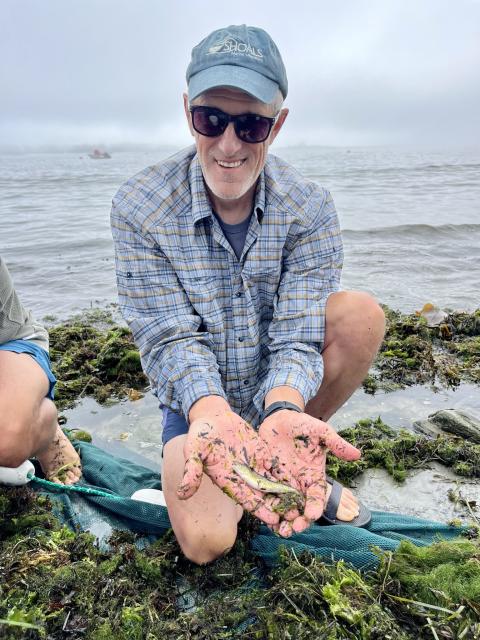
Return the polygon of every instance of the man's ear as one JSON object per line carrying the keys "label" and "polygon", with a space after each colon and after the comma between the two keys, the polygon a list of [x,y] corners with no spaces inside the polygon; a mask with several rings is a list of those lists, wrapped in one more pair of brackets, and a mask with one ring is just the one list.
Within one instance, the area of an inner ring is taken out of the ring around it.
{"label": "man's ear", "polygon": [[189,110],[189,105],[188,96],[185,92],[183,95],[184,108],[187,120],[191,135],[194,136],[194,130],[192,125],[191,114]]}
{"label": "man's ear", "polygon": [[289,112],[289,108],[282,108],[278,115],[275,123],[270,134],[269,144],[273,143],[273,142],[280,131],[287,117]]}

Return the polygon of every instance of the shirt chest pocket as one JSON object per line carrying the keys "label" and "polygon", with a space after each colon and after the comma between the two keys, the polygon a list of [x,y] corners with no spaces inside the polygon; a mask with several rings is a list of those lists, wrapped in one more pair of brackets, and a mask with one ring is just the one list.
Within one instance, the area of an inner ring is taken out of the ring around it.
{"label": "shirt chest pocket", "polygon": [[194,275],[182,276],[181,281],[186,295],[190,303],[208,330],[223,324],[223,315],[222,308],[224,296],[220,279],[214,275]]}
{"label": "shirt chest pocket", "polygon": [[242,273],[244,284],[257,311],[261,311],[265,309],[273,306],[281,278],[281,265],[277,264],[270,267],[260,265],[256,268],[249,267],[244,269]]}

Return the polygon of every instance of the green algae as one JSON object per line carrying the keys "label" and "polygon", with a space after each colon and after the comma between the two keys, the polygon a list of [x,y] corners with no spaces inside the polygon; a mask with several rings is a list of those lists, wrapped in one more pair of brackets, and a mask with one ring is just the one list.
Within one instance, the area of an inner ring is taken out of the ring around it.
{"label": "green algae", "polygon": [[459,539],[449,542],[441,542],[425,547],[419,547],[407,541],[402,541],[395,553],[380,553],[381,561],[377,577],[384,587],[383,599],[388,601],[397,618],[402,618],[411,624],[420,625],[434,637],[443,638],[480,638],[480,543],[478,538],[472,540]]}
{"label": "green algae", "polygon": [[131,389],[144,390],[148,381],[142,371],[140,357],[128,328],[116,325],[111,317],[106,312],[88,314],[73,319],[64,324],[49,329],[50,339],[50,354],[53,371],[58,380],[56,388],[56,404],[61,409],[72,407],[76,401],[84,396],[92,396],[101,403],[113,398],[117,399],[128,395]]}
{"label": "green algae", "polygon": [[[453,388],[464,382],[480,384],[480,309],[473,313],[453,312],[447,314],[440,326],[429,327],[424,317],[417,314],[404,314],[384,307],[387,320],[387,329],[385,338],[371,372],[364,381],[363,388],[368,393],[374,393],[379,389],[389,391],[416,384],[440,385]],[[73,317],[63,324],[49,328],[53,371],[57,377],[56,400],[60,409],[72,407],[77,400],[85,396],[92,396],[101,403],[127,396],[133,390],[139,392],[144,390],[148,382],[142,371],[140,357],[129,329],[118,324],[109,310],[94,309],[82,315]]]}
{"label": "green algae", "polygon": [[438,326],[430,327],[424,317],[418,314],[404,314],[384,307],[387,323],[386,335],[371,372],[364,382],[363,387],[366,392],[373,393],[379,389],[387,391],[416,384],[440,385],[454,389],[463,382],[480,384],[480,308],[471,314],[460,312],[450,312]]}
{"label": "green algae", "polygon": [[[245,525],[232,554],[207,567],[196,567],[184,559],[172,534],[168,534],[141,552],[136,546],[134,535],[122,532],[112,536],[110,551],[102,551],[96,546],[94,537],[88,533],[75,534],[57,522],[54,529],[34,525],[28,531],[5,527],[0,531],[0,571],[2,578],[0,589],[0,637],[5,638],[56,638],[73,637],[96,638],[134,638],[159,637],[170,628],[180,637],[194,637],[180,634],[186,629],[195,627],[197,614],[182,621],[182,612],[178,603],[180,578],[187,577],[190,589],[206,598],[209,594],[238,589],[251,582],[255,562],[248,549],[249,531]],[[13,490],[1,488],[0,493],[5,515],[20,513],[26,505],[54,521],[48,502],[40,500],[28,487]],[[208,637],[217,637],[215,620],[202,619],[202,625],[210,630]],[[225,612],[223,619],[233,620],[234,614]]]}
{"label": "green algae", "polygon": [[403,541],[392,558],[383,557],[381,571],[387,571],[390,578],[399,581],[408,591],[410,596],[420,601],[434,605],[440,601],[442,606],[450,608],[458,606],[464,599],[480,605],[480,559],[478,542],[464,539],[453,542],[441,542],[429,547],[419,547],[408,541]]}
{"label": "green algae", "polygon": [[67,436],[71,441],[76,441],[91,443],[93,439],[91,433],[85,430],[79,429],[67,429],[63,429]]}
{"label": "green algae", "polygon": [[[185,561],[172,533],[142,552],[135,546],[135,536],[123,533],[115,534],[108,552],[99,550],[90,534],[75,534],[60,525],[53,515],[47,500],[25,488],[0,490],[0,637],[5,638],[152,639],[162,637],[181,639],[260,638],[320,638],[337,639],[480,638],[480,608],[478,590],[480,552],[478,538],[420,548],[402,543],[397,553],[378,552],[381,558],[380,570],[364,575],[340,562],[331,566],[308,554],[281,553],[279,567],[267,574],[249,550],[249,541],[256,528],[255,520],[244,518],[237,544],[227,556],[204,568]],[[450,314],[439,327],[429,328],[422,319],[387,310],[388,332],[374,371],[365,384],[372,393],[380,387],[390,390],[412,384],[441,384],[454,387],[463,381],[480,382],[479,350],[480,314]],[[58,407],[72,406],[76,400],[88,394],[103,402],[129,394],[130,389],[144,390],[146,379],[141,372],[139,357],[128,330],[115,324],[109,314],[92,313],[50,330],[54,370],[59,380]],[[384,468],[398,481],[402,481],[410,469],[421,468],[436,460],[467,477],[480,476],[480,446],[446,436],[432,439],[393,429],[378,420],[361,421],[341,435],[363,449],[362,460],[351,464],[329,457],[329,473],[348,484],[366,468]],[[191,596],[195,607],[186,611],[184,603]]]}
{"label": "green algae", "polygon": [[[281,549],[278,567],[268,573],[250,551],[250,540],[258,528],[256,521],[248,516],[242,521],[237,542],[229,554],[206,566],[195,566],[184,558],[171,532],[144,550],[137,548],[135,535],[119,531],[111,537],[109,550],[99,550],[92,535],[75,533],[64,527],[52,516],[48,500],[36,494],[28,487],[0,489],[0,502],[6,520],[32,513],[48,516],[48,527],[39,521],[20,531],[7,527],[0,530],[0,636],[7,640],[20,638],[37,639],[84,638],[88,640],[160,638],[215,640],[225,638],[267,639],[288,638],[370,639],[401,640],[431,638],[432,624],[440,638],[480,638],[480,542],[476,536],[422,547],[402,543],[396,553],[378,552],[381,564],[378,570],[363,574],[341,562],[329,564],[307,553],[299,555]],[[191,604],[186,610],[184,603],[190,596]]]}
{"label": "green algae", "polygon": [[453,469],[457,474],[466,477],[480,477],[480,445],[452,436],[439,436],[434,439],[403,430],[394,430],[378,418],[361,420],[353,427],[339,431],[341,436],[362,451],[361,459],[354,462],[345,462],[329,454],[327,460],[327,470],[330,475],[347,484],[351,484],[355,477],[367,469],[376,468],[383,468],[398,482],[404,481],[409,470],[424,468],[435,461]]}
{"label": "green algae", "polygon": [[261,626],[266,633],[261,638],[324,638],[335,640],[355,640],[375,638],[392,638],[403,640],[414,637],[403,631],[388,608],[381,606],[377,600],[378,591],[374,576],[363,576],[340,561],[333,565],[329,565],[308,554],[297,555],[284,552],[280,554],[280,566],[271,573],[268,579],[268,588],[264,596],[266,607],[257,612]]}

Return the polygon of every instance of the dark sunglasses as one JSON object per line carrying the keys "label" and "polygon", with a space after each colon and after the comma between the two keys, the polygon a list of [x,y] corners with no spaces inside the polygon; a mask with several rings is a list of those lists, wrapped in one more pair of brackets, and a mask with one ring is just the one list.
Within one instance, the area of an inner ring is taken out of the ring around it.
{"label": "dark sunglasses", "polygon": [[251,143],[259,143],[265,141],[268,137],[273,126],[276,118],[247,113],[239,115],[230,115],[216,108],[205,106],[194,106],[189,108],[192,115],[192,123],[195,130],[202,135],[209,137],[217,137],[222,135],[230,122],[233,122],[235,132],[238,138],[244,142]]}

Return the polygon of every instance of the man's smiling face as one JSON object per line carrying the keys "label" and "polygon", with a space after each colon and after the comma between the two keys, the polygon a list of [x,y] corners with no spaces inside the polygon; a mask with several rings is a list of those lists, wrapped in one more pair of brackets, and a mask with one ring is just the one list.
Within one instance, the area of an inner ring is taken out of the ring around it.
{"label": "man's smiling face", "polygon": [[[230,123],[224,133],[217,137],[207,137],[196,132],[193,128],[187,100],[185,95],[185,106],[191,132],[195,137],[197,152],[204,178],[214,205],[219,201],[243,201],[248,198],[252,199],[258,178],[265,164],[269,147],[278,133],[289,111],[282,110],[268,138],[262,143],[246,143],[239,139],[235,133],[233,123]],[[193,101],[193,105],[215,107],[231,115],[250,113],[270,117],[274,116],[272,106],[261,102],[241,91],[233,89],[220,87],[206,92]]]}

